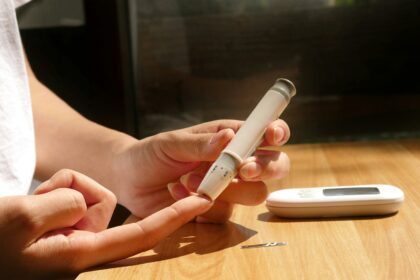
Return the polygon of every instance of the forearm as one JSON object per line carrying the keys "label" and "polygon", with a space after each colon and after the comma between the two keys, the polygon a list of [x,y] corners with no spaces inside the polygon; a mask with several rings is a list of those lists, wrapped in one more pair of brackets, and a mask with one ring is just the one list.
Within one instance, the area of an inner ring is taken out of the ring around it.
{"label": "forearm", "polygon": [[44,180],[48,178],[58,170],[64,168],[70,168],[81,172],[93,178],[114,191],[117,186],[115,170],[115,156],[131,144],[137,140],[120,132],[106,128],[88,120],[74,110],[59,98],[46,87],[30,72],[29,77],[35,128],[37,160],[35,175],[37,179]]}

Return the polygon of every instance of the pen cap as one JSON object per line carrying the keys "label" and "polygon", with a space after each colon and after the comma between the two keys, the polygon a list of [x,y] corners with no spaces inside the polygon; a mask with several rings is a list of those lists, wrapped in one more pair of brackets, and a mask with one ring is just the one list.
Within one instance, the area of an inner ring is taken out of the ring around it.
{"label": "pen cap", "polygon": [[286,79],[281,78],[276,81],[274,85],[270,88],[260,101],[236,134],[234,138],[225,149],[223,152],[230,154],[240,162],[251,155],[262,141],[262,138],[266,128],[270,123],[278,118],[287,106],[290,100],[296,93],[296,89],[292,82]]}

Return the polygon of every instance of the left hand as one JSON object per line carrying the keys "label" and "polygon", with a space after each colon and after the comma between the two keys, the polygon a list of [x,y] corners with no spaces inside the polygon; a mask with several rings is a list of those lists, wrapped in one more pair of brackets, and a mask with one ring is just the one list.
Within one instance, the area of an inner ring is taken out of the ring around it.
{"label": "left hand", "polygon": [[0,274],[7,279],[55,279],[65,276],[64,274],[78,272],[92,266],[122,259],[148,250],[183,225],[206,211],[212,206],[212,202],[203,197],[192,195],[169,206],[140,221],[106,229],[116,204],[116,198],[114,194],[92,179],[76,171],[65,169],[59,171],[35,190],[34,195],[0,197],[0,265]]}
{"label": "left hand", "polygon": [[[119,186],[115,186],[114,190],[120,203],[126,207],[135,215],[143,218],[187,196],[196,191],[208,168],[234,136],[243,122],[234,120],[218,120],[179,130],[159,134],[136,142],[119,154],[114,166]],[[228,220],[232,213],[234,204],[255,205],[264,201],[267,195],[267,189],[262,180],[277,179],[282,178],[287,174],[290,167],[289,159],[285,153],[278,151],[257,150],[255,154],[243,162],[239,169],[238,175],[227,188],[218,198],[211,209],[203,215],[197,218],[197,221],[208,222],[223,222]],[[264,140],[260,147],[267,146],[280,146],[287,142],[290,136],[290,131],[286,123],[281,120],[275,120],[267,127]]]}

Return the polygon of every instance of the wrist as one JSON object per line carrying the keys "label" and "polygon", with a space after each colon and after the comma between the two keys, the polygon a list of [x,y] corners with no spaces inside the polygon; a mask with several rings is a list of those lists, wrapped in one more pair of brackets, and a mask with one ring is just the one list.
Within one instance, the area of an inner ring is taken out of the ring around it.
{"label": "wrist", "polygon": [[131,172],[132,166],[130,158],[132,147],[136,145],[140,141],[135,138],[127,134],[116,131],[114,131],[115,134],[111,142],[106,145],[108,147],[110,156],[109,161],[109,169],[104,170],[104,173],[106,173],[107,181],[104,185],[112,191],[116,195],[119,201],[121,189],[127,186],[128,176]]}

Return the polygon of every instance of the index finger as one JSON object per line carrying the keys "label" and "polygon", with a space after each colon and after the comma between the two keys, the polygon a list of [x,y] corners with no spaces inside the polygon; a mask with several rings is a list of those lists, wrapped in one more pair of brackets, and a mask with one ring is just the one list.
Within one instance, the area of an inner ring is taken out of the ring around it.
{"label": "index finger", "polygon": [[191,196],[178,201],[170,206],[159,211],[141,221],[113,228],[97,233],[92,243],[87,252],[82,252],[82,256],[79,259],[82,263],[81,267],[88,267],[122,259],[152,248],[161,240],[189,221],[209,210],[212,205],[211,201],[206,198],[199,196]]}
{"label": "index finger", "polygon": [[224,129],[230,128],[236,132],[240,127],[242,125],[243,121],[227,119],[223,119],[225,120],[220,120],[212,121],[197,125],[187,128],[189,130],[193,133],[214,133]]}
{"label": "index finger", "polygon": [[281,119],[277,119],[269,124],[265,132],[264,138],[265,142],[260,145],[263,146],[268,146],[266,145],[275,146],[280,146],[284,144],[289,140],[291,132],[289,127],[286,122]]}

